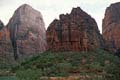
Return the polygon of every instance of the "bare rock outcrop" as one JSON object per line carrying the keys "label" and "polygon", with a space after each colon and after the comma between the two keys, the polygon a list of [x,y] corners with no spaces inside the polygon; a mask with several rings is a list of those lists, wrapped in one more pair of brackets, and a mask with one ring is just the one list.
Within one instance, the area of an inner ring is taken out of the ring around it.
{"label": "bare rock outcrop", "polygon": [[[10,40],[9,31],[0,20],[0,67],[4,67],[6,63],[6,65],[8,65],[14,63],[14,56],[12,48],[12,45]],[[11,60],[12,62],[13,63],[10,62]]]}
{"label": "bare rock outcrop", "polygon": [[94,19],[80,8],[81,7],[76,7],[78,8],[73,8],[70,14],[65,14],[67,15],[62,14],[61,13],[60,18],[59,20],[55,19],[49,26],[46,33],[47,35],[47,37],[48,49],[54,51],[91,51],[97,48],[103,48],[104,46],[104,42],[100,33],[98,29],[98,27]]}
{"label": "bare rock outcrop", "polygon": [[0,20],[0,29],[1,27],[0,32],[0,54],[4,54],[9,53],[13,50],[11,50],[12,48],[10,40],[9,31],[8,30]]}
{"label": "bare rock outcrop", "polygon": [[9,22],[7,26],[8,30],[9,28],[11,42],[13,47],[13,50],[15,55],[15,59],[17,59],[20,54],[20,56],[24,55],[22,56],[28,55],[32,55],[37,53],[42,52],[46,50],[46,32],[44,23],[43,18],[41,14],[41,13],[34,9],[30,6],[26,4],[24,4],[17,9],[12,17]]}
{"label": "bare rock outcrop", "polygon": [[0,19],[0,31],[4,26],[4,25],[2,21]]}
{"label": "bare rock outcrop", "polygon": [[105,14],[105,16],[103,20],[102,33],[103,36],[106,42],[107,47],[106,48],[111,51],[114,52],[118,49],[120,48],[120,2],[112,4],[108,7],[107,8]]}

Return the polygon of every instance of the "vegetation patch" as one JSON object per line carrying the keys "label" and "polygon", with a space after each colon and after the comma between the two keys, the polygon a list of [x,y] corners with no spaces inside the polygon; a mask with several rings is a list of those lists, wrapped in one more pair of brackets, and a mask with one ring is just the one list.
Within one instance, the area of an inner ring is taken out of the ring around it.
{"label": "vegetation patch", "polygon": [[65,79],[65,80],[69,79],[74,80],[81,80],[79,79],[88,80],[120,80],[120,58],[103,50],[100,50],[98,49],[92,52],[46,52],[30,58],[20,61],[16,62],[18,63],[13,65],[11,63],[7,64],[6,60],[3,60],[5,61],[0,63],[1,64],[3,64],[0,67],[0,80],[53,80],[51,79],[60,80]]}
{"label": "vegetation patch", "polygon": [[84,79],[85,80],[120,80],[120,59],[118,57],[108,53],[108,52],[101,50],[97,49],[99,50],[97,50],[93,52],[53,52],[46,52],[41,54],[37,56],[35,56],[20,63],[20,65],[13,68],[12,67],[12,71],[16,73],[16,77],[20,80],[40,80],[42,76],[43,77],[64,77],[75,76],[73,75],[80,77],[82,76]]}

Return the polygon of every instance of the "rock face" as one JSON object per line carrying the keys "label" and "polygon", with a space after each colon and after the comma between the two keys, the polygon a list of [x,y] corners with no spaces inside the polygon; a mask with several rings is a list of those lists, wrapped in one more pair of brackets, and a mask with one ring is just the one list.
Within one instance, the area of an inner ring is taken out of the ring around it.
{"label": "rock face", "polygon": [[0,32],[0,54],[4,54],[9,51],[10,50],[8,50],[10,46],[9,47],[10,42],[9,31],[8,32],[7,28],[5,28],[3,23],[0,21],[0,29],[1,27]]}
{"label": "rock face", "polygon": [[[2,28],[4,29],[0,30],[0,54],[5,54],[7,52],[11,51],[10,48],[10,42],[11,44],[10,40],[9,31],[8,32],[7,28]],[[12,47],[11,48],[12,50]]]}
{"label": "rock face", "polygon": [[[5,62],[5,60],[9,60],[7,62],[12,60],[14,58],[13,55],[12,45],[10,40],[9,31],[8,30],[0,20],[0,29],[1,27],[0,32],[0,64]],[[0,67],[2,66],[1,64]],[[3,60],[4,60],[4,61],[3,62]]]}
{"label": "rock face", "polygon": [[104,42],[100,33],[99,32],[98,27],[94,19],[80,8],[81,7],[76,7],[78,8],[73,8],[70,14],[65,14],[67,15],[62,14],[61,13],[60,18],[59,20],[55,19],[49,26],[46,33],[47,34],[47,38],[48,48],[49,50],[58,51],[91,51],[97,48],[103,48],[104,46]]}
{"label": "rock face", "polygon": [[103,20],[102,33],[105,40],[107,44],[107,48],[108,50],[117,51],[115,50],[120,48],[120,2],[118,3],[111,4],[109,7],[107,7],[105,14],[105,16]]}
{"label": "rock face", "polygon": [[[0,55],[4,54],[5,52],[4,50],[5,49],[4,46],[6,45],[4,43],[6,43],[6,40],[8,40],[6,39],[7,36],[6,35],[5,29],[3,29],[4,25],[2,21],[0,21]],[[4,49],[3,49],[4,48]]]}
{"label": "rock face", "polygon": [[17,58],[19,54],[20,55],[31,55],[36,53],[45,51],[46,49],[46,34],[44,22],[42,17],[41,13],[35,10],[30,6],[26,4],[25,4],[21,6],[15,11],[15,12],[13,16],[10,20],[7,26],[8,30],[9,28],[10,33],[10,37],[14,52],[15,56],[15,58]]}
{"label": "rock face", "polygon": [[0,19],[0,31],[4,26],[4,25],[2,21]]}

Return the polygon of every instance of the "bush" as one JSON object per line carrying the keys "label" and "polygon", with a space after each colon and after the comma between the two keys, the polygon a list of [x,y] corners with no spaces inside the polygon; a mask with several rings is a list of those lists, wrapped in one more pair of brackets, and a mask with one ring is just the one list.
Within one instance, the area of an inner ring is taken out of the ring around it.
{"label": "bush", "polygon": [[36,69],[38,70],[28,69],[27,70],[21,71],[22,70],[17,71],[16,76],[18,79],[19,80],[40,80],[40,78],[42,75],[42,71],[39,69],[40,70]]}
{"label": "bush", "polygon": [[120,65],[119,63],[120,59],[118,57],[111,54],[103,50],[97,49],[97,50],[93,52],[89,52],[83,53],[84,52],[79,53],[75,52],[62,52],[54,53],[48,52],[41,54],[38,56],[31,58],[26,61],[22,62],[21,65],[13,69],[17,70],[17,77],[24,80],[36,80],[42,76],[54,77],[57,76],[69,76],[69,74],[76,74],[85,75],[83,76],[89,75],[92,79],[93,80],[119,80],[120,78]]}

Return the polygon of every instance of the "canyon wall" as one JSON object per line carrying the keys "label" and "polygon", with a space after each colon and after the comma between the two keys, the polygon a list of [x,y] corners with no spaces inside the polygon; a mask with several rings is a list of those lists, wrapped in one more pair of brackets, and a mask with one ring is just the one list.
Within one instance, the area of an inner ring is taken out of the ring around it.
{"label": "canyon wall", "polygon": [[110,50],[110,51],[114,52],[118,49],[120,48],[120,2],[112,4],[108,7],[107,8],[105,12],[105,15],[103,20],[102,31],[103,36],[106,42],[106,49]]}
{"label": "canyon wall", "polygon": [[46,49],[46,32],[44,23],[43,18],[41,14],[41,13],[34,9],[30,6],[26,4],[24,4],[17,9],[12,17],[9,22],[7,26],[8,29],[10,33],[10,39],[12,44],[15,57],[17,60],[18,56],[32,55],[35,54],[42,52],[44,52]]}
{"label": "canyon wall", "polygon": [[58,17],[61,19],[55,19],[49,26],[46,33],[47,35],[48,50],[57,51],[91,51],[98,48],[104,48],[104,42],[102,37],[98,29],[98,27],[96,21],[88,14],[79,7],[75,8],[73,8],[70,14],[62,14]]}

